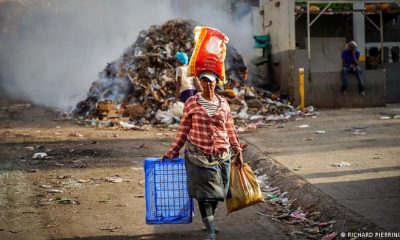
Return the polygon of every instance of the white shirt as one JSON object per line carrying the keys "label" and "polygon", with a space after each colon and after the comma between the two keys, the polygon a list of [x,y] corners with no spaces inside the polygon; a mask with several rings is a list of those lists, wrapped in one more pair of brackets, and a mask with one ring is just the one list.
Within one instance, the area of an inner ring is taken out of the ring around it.
{"label": "white shirt", "polygon": [[195,87],[193,81],[193,77],[189,77],[187,74],[187,66],[180,66],[176,68],[176,79],[177,81],[178,77],[181,77],[181,84],[180,93],[184,91],[190,89],[194,89],[195,91]]}

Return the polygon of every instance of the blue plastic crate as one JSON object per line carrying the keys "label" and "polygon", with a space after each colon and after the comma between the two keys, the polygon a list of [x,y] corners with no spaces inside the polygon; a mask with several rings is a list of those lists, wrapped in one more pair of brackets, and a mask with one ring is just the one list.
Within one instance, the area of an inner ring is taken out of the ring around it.
{"label": "blue plastic crate", "polygon": [[178,158],[160,161],[160,158],[146,158],[144,163],[145,177],[146,216],[146,224],[187,224],[192,222],[192,217],[194,212],[193,201],[188,195],[186,171],[184,161],[182,158]]}

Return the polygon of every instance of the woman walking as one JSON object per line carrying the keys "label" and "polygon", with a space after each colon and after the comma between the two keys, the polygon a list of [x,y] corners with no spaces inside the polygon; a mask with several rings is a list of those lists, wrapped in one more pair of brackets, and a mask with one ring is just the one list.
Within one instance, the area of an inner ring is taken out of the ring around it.
{"label": "woman walking", "polygon": [[218,201],[224,201],[228,195],[231,158],[235,159],[237,164],[241,165],[243,163],[242,152],[234,126],[232,115],[228,104],[226,100],[215,93],[216,83],[218,79],[217,75],[210,71],[200,72],[198,76],[203,91],[191,97],[186,101],[181,119],[179,130],[174,141],[168,151],[164,154],[163,158],[171,158],[179,155],[180,150],[185,144],[185,163],[187,175],[189,196],[197,200],[202,220],[207,230],[207,239],[213,240],[216,239],[216,229],[214,220],[214,216]]}

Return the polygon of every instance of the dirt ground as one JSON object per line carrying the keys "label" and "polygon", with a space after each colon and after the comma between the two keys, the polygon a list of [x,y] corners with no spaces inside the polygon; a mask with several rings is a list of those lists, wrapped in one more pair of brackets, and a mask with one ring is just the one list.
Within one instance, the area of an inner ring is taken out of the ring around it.
{"label": "dirt ground", "polygon": [[[197,208],[192,225],[145,225],[144,179],[143,162],[145,158],[161,156],[168,147],[176,133],[176,129],[164,128],[150,128],[144,131],[89,127],[80,125],[73,120],[61,120],[53,109],[32,105],[25,101],[0,99],[0,239],[198,239],[205,239]],[[349,159],[346,155],[337,157],[339,153],[327,157],[330,148],[335,149],[339,146],[344,146],[352,151],[344,151],[343,154],[351,152],[360,145],[367,152],[376,142],[364,138],[371,135],[357,136],[351,142],[347,129],[360,124],[344,121],[353,114],[345,112],[346,117],[341,116],[343,111],[333,112],[325,111],[317,118],[308,118],[298,121],[289,121],[284,128],[272,125],[265,129],[240,134],[240,138],[250,144],[244,157],[260,175],[266,174],[270,185],[286,190],[294,206],[304,209],[307,213],[321,212],[321,222],[335,221],[336,232],[381,231],[380,222],[360,210],[380,206],[375,203],[368,206],[368,201],[356,199],[354,203],[363,209],[353,208],[348,199],[339,198],[307,177],[322,171],[330,170],[324,174],[334,180],[343,179],[342,172],[330,166],[333,162]],[[225,206],[221,202],[216,215],[217,223],[222,231],[218,235],[218,239],[309,239],[319,239],[304,233],[304,225],[288,221],[283,221],[275,217],[283,213],[278,207],[265,203],[250,207],[227,216]],[[398,153],[398,143],[391,138],[387,140],[396,150],[390,149],[382,155],[363,154],[377,160],[385,159],[386,153]],[[368,194],[358,186],[349,184],[342,194]],[[350,177],[365,171],[356,167],[365,165],[353,162],[348,173]],[[48,159],[31,159],[35,152],[48,152]],[[332,134],[336,128],[334,123],[341,119],[343,125],[336,135]],[[315,135],[312,131],[321,129],[329,132],[324,135]],[[298,124],[311,124],[310,129],[298,129]],[[387,154],[388,165],[395,156]],[[372,133],[375,128],[370,125],[367,132]],[[375,185],[375,189],[385,189],[385,186]],[[387,136],[394,136],[389,129]],[[372,109],[370,114],[375,114],[376,110]],[[356,117],[363,123],[363,117]],[[354,154],[364,156],[359,151]],[[373,120],[379,124],[385,122]],[[396,187],[398,183],[389,186]],[[375,131],[380,134],[381,129]]]}
{"label": "dirt ground", "polygon": [[[143,160],[147,157],[160,156],[166,150],[175,134],[175,130],[154,128],[147,131],[127,131],[119,129],[95,129],[79,125],[72,121],[60,120],[55,112],[48,108],[31,105],[27,102],[2,100],[0,107],[0,186],[0,239],[204,239],[204,233],[201,229],[200,218],[196,213],[194,224],[182,225],[145,225],[145,214]],[[218,235],[219,239],[259,239],[302,239],[302,236],[290,236],[289,231],[279,223],[258,214],[260,207],[254,206],[227,216],[223,202],[217,211],[217,221],[222,231]],[[48,159],[32,159],[33,153],[43,151],[48,153]]]}

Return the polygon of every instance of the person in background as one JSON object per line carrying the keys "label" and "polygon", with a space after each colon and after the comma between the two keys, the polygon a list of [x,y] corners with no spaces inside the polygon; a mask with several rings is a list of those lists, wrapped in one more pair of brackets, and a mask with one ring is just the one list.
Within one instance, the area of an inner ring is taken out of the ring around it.
{"label": "person in background", "polygon": [[359,94],[363,96],[365,96],[363,79],[362,75],[362,71],[359,65],[359,62],[360,52],[356,50],[357,46],[356,42],[352,41],[351,41],[347,44],[348,46],[347,50],[342,51],[341,55],[342,59],[342,83],[341,90],[342,94],[345,94],[348,84],[348,74],[351,73],[355,74],[357,78],[358,84]]}
{"label": "person in background", "polygon": [[187,99],[184,108],[178,132],[173,142],[167,152],[163,155],[163,159],[177,157],[181,148],[185,145],[185,164],[187,175],[188,188],[189,196],[197,200],[202,220],[207,230],[207,239],[212,240],[216,239],[216,231],[218,231],[215,225],[214,216],[218,201],[224,201],[228,195],[231,160],[231,157],[239,167],[243,164],[242,149],[239,143],[228,101],[215,93],[216,83],[218,79],[217,75],[210,71],[205,71],[198,75],[203,91]]}
{"label": "person in background", "polygon": [[180,101],[184,103],[185,103],[188,98],[196,94],[197,90],[201,92],[201,88],[199,82],[197,78],[191,77],[188,76],[187,71],[188,66],[187,66],[189,59],[187,54],[182,52],[177,52],[176,55],[178,66],[176,69],[176,86],[175,101]]}

